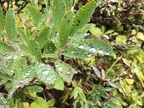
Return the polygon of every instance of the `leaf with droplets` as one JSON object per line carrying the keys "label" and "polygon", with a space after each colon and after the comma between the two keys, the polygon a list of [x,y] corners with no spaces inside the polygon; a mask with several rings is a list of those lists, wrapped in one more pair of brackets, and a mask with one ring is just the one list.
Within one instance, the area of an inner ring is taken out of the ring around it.
{"label": "leaf with droplets", "polygon": [[10,106],[9,106],[7,101],[0,93],[0,108],[10,108]]}
{"label": "leaf with droplets", "polygon": [[46,84],[54,84],[56,79],[56,73],[53,68],[49,65],[43,64],[44,63],[39,63],[35,65],[36,72],[38,77],[38,80],[44,82]]}
{"label": "leaf with droplets", "polygon": [[55,64],[56,70],[61,78],[65,81],[69,83],[71,83],[72,79],[74,74],[78,72],[77,71],[69,65],[61,61],[56,61]]}
{"label": "leaf with droplets", "polygon": [[0,42],[0,53],[2,53],[13,52],[13,50],[10,46],[3,42]]}
{"label": "leaf with droplets", "polygon": [[89,2],[80,9],[77,13],[75,18],[74,19],[71,29],[71,36],[72,36],[82,27],[88,22],[94,11],[96,7],[98,7],[100,4],[99,0],[93,0]]}
{"label": "leaf with droplets", "polygon": [[7,36],[9,40],[14,40],[16,36],[16,28],[15,19],[15,15],[14,10],[10,9],[10,11],[9,9],[6,15],[6,30]]}
{"label": "leaf with droplets", "polygon": [[115,55],[111,47],[106,43],[102,41],[98,40],[90,39],[86,39],[88,40],[79,40],[75,42],[71,42],[71,43],[68,47],[68,49],[67,47],[63,53],[63,55],[73,58],[88,58],[93,56],[97,54],[104,56],[105,55],[113,56],[115,59]]}
{"label": "leaf with droplets", "polygon": [[36,77],[36,75],[35,68],[32,66],[27,66],[29,67],[25,67],[22,71],[15,72],[14,80],[12,81],[13,83],[13,89],[12,87],[8,95],[8,98],[11,98],[13,94],[17,89],[21,87],[22,89],[26,84],[27,86],[30,82],[30,81],[34,80],[32,79]]}

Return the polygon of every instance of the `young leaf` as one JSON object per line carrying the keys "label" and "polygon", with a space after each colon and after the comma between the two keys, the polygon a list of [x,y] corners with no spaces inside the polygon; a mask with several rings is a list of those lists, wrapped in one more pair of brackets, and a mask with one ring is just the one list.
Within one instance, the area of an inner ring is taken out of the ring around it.
{"label": "young leaf", "polygon": [[109,45],[102,41],[98,40],[90,39],[86,39],[88,40],[82,40],[75,42],[71,42],[73,43],[69,45],[68,48],[67,47],[63,53],[64,55],[69,57],[76,58],[88,58],[94,56],[96,54],[103,55],[101,56],[107,55],[115,57],[115,55],[112,49]]}
{"label": "young leaf", "polygon": [[4,17],[3,12],[1,6],[0,7],[0,29],[4,29]]}
{"label": "young leaf", "polygon": [[3,42],[0,42],[0,53],[2,53],[13,52],[13,50],[10,46]]}
{"label": "young leaf", "polygon": [[31,40],[30,39],[28,46],[29,50],[28,50],[31,54],[35,56],[38,61],[40,61],[41,57],[41,51],[38,45],[35,41]]}
{"label": "young leaf", "polygon": [[82,27],[88,22],[94,11],[97,6],[99,6],[100,3],[99,0],[93,0],[89,2],[78,11],[75,18],[74,19],[71,29],[71,36],[72,36]]}
{"label": "young leaf", "polygon": [[69,65],[61,61],[56,61],[55,64],[56,70],[61,78],[65,81],[69,83],[71,83],[72,79],[74,74],[78,72],[77,71]]}
{"label": "young leaf", "polygon": [[64,90],[64,83],[62,79],[61,79],[58,75],[55,83],[54,88],[58,90]]}
{"label": "young leaf", "polygon": [[70,29],[73,21],[74,15],[75,14],[71,11],[68,11],[65,15],[63,19],[62,18],[61,28],[59,32],[60,46],[63,47],[66,43],[69,36],[70,38]]}
{"label": "young leaf", "polygon": [[33,108],[49,108],[47,104],[46,100],[42,99],[44,98],[38,97],[37,97],[34,102],[32,102],[30,107]]}
{"label": "young leaf", "polygon": [[29,4],[26,8],[31,16],[35,23],[36,25],[42,15],[41,14],[36,8],[36,7],[30,5]]}
{"label": "young leaf", "polygon": [[16,36],[16,28],[15,19],[15,15],[14,10],[11,10],[11,9],[7,12],[6,17],[6,30],[7,36],[9,40],[14,40]]}

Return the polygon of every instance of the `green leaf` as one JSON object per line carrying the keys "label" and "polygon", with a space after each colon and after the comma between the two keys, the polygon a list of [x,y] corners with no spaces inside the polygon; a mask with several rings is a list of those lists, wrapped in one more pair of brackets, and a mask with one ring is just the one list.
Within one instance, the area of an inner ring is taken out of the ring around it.
{"label": "green leaf", "polygon": [[45,20],[49,17],[49,13],[46,13],[41,16],[36,24],[38,27],[42,25]]}
{"label": "green leaf", "polygon": [[64,83],[62,79],[61,79],[58,75],[55,83],[54,88],[58,90],[64,90]]}
{"label": "green leaf", "polygon": [[34,40],[30,40],[28,46],[29,52],[36,57],[36,58],[39,62],[41,58],[41,51],[38,45]]}
{"label": "green leaf", "polygon": [[71,10],[72,6],[73,6],[74,2],[73,0],[64,0],[65,6],[66,6],[66,10]]}
{"label": "green leaf", "polygon": [[0,29],[4,29],[4,17],[3,12],[1,6],[0,7]]}
{"label": "green leaf", "polygon": [[56,48],[55,44],[50,41],[48,41],[48,42],[45,46],[45,53],[55,53],[56,49]]}
{"label": "green leaf", "polygon": [[42,99],[44,98],[38,97],[37,97],[34,102],[31,103],[31,108],[49,108],[47,104],[46,100]]}
{"label": "green leaf", "polygon": [[0,42],[0,53],[2,53],[13,52],[13,50],[10,46],[3,42]]}
{"label": "green leaf", "polygon": [[16,36],[16,28],[15,19],[15,15],[14,10],[10,10],[12,9],[8,10],[7,14],[6,15],[6,30],[7,36],[9,40],[14,40]]}
{"label": "green leaf", "polygon": [[56,70],[61,78],[68,83],[71,83],[72,79],[74,74],[78,72],[77,71],[69,65],[61,61],[56,61],[55,64]]}
{"label": "green leaf", "polygon": [[55,28],[56,26],[56,30],[59,30],[59,28],[61,24],[62,18],[64,17],[65,11],[65,5],[63,0],[53,0],[52,7],[52,12],[53,16],[52,20],[54,23]]}
{"label": "green leaf", "polygon": [[99,0],[93,0],[89,2],[78,11],[75,18],[74,19],[73,24],[71,28],[71,36],[72,36],[82,27],[88,22],[94,11],[97,6],[99,6],[100,3]]}
{"label": "green leaf", "polygon": [[62,20],[61,27],[59,33],[60,42],[60,46],[63,47],[66,43],[68,39],[69,36],[70,38],[70,31],[71,27],[74,17],[74,13],[72,11],[68,11],[65,15],[63,19]]}
{"label": "green leaf", "polygon": [[10,108],[10,106],[9,106],[7,101],[0,93],[0,108]]}
{"label": "green leaf", "polygon": [[48,107],[50,107],[54,106],[55,102],[55,99],[52,99],[47,102]]}
{"label": "green leaf", "polygon": [[97,54],[104,56],[105,55],[113,56],[115,59],[115,55],[111,47],[106,43],[102,41],[98,40],[90,39],[86,39],[88,40],[80,40],[79,42],[79,40],[75,42],[71,42],[71,43],[68,47],[68,49],[67,47],[63,53],[64,55],[72,58],[88,58],[93,56]]}
{"label": "green leaf", "polygon": [[38,80],[39,80],[45,83],[46,84],[54,84],[56,79],[56,73],[53,68],[49,65],[44,64],[42,63],[38,63],[38,65],[37,63],[35,67],[38,78]]}
{"label": "green leaf", "polygon": [[37,9],[36,7],[30,5],[29,4],[26,8],[31,16],[35,23],[36,24],[40,24],[36,22],[39,22],[39,18],[40,19],[42,15],[41,14]]}
{"label": "green leaf", "polygon": [[17,28],[18,33],[27,44],[29,40],[27,39],[29,39],[27,35],[25,33],[22,28],[18,27]]}
{"label": "green leaf", "polygon": [[46,43],[48,40],[48,39],[50,32],[51,29],[48,27],[46,27],[42,30],[41,31],[37,40],[37,41],[42,47],[45,43],[46,45]]}

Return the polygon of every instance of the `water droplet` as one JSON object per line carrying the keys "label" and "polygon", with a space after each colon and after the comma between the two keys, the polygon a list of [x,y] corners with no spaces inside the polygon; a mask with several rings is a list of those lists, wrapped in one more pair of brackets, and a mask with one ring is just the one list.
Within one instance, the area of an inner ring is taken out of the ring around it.
{"label": "water droplet", "polygon": [[58,71],[62,72],[64,70],[60,67],[59,66]]}
{"label": "water droplet", "polygon": [[89,44],[88,47],[88,48],[92,48],[93,46],[93,44]]}
{"label": "water droplet", "polygon": [[93,53],[97,52],[96,51],[96,49],[94,48],[90,48],[90,51]]}
{"label": "water droplet", "polygon": [[23,78],[24,78],[28,77],[24,75]]}
{"label": "water droplet", "polygon": [[93,55],[91,52],[89,55],[88,53],[88,57],[92,57]]}
{"label": "water droplet", "polygon": [[79,45],[79,48],[82,49],[85,47],[83,45]]}
{"label": "water droplet", "polygon": [[100,50],[97,52],[101,55],[103,55],[105,53],[101,50]]}
{"label": "water droplet", "polygon": [[26,77],[27,76],[31,75],[29,73],[25,73]]}
{"label": "water droplet", "polygon": [[15,56],[14,57],[13,59],[17,59],[19,57]]}
{"label": "water droplet", "polygon": [[19,87],[23,86],[24,85],[24,81],[21,80],[18,85],[19,85]]}
{"label": "water droplet", "polygon": [[48,72],[47,70],[43,72],[43,75],[48,75],[49,74],[49,70]]}
{"label": "water droplet", "polygon": [[14,73],[14,69],[13,68],[9,70],[10,73]]}

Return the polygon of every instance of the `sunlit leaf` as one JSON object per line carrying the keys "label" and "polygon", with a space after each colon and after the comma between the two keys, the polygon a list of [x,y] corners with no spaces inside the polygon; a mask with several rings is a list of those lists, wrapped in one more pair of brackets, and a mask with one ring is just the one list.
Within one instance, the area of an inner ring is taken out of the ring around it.
{"label": "sunlit leaf", "polygon": [[48,106],[46,100],[42,99],[44,98],[38,97],[33,101],[35,102],[32,102],[30,108],[48,108]]}
{"label": "sunlit leaf", "polygon": [[127,40],[125,35],[118,35],[116,38],[116,42],[120,44],[126,44],[126,40]]}
{"label": "sunlit leaf", "polygon": [[137,38],[143,41],[144,41],[144,34],[142,32],[138,32],[136,36]]}
{"label": "sunlit leaf", "polygon": [[125,79],[128,84],[133,84],[134,83],[134,79],[127,79],[129,78]]}

